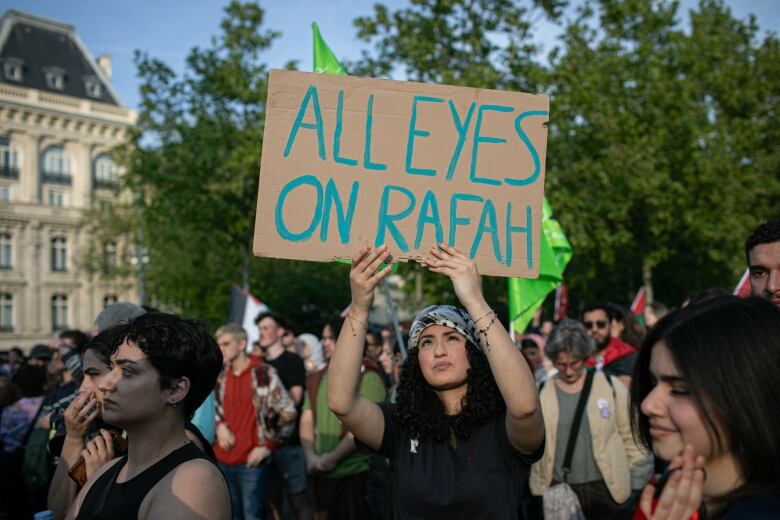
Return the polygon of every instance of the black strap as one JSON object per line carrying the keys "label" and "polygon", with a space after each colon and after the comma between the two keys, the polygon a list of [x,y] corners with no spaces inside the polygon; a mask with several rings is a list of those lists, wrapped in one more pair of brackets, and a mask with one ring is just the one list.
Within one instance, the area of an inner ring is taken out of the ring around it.
{"label": "black strap", "polygon": [[104,473],[108,481],[106,485],[100,490],[100,494],[96,498],[94,511],[99,514],[102,510],[112,489],[116,479],[127,461],[127,455],[125,455],[120,458],[118,462]]}
{"label": "black strap", "polygon": [[568,474],[571,470],[571,463],[580,425],[589,395],[593,380],[594,372],[588,369],[586,379],[578,400],[572,425],[570,432],[563,464],[564,482],[567,482]]}

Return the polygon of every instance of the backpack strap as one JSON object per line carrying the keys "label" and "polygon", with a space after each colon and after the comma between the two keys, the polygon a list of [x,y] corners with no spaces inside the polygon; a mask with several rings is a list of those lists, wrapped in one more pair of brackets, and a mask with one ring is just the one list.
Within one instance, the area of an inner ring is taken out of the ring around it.
{"label": "backpack strap", "polygon": [[587,370],[586,379],[578,400],[573,421],[568,440],[563,465],[564,483],[568,478],[568,474],[571,470],[571,464],[573,457],[573,453],[577,438],[578,433],[587,401],[589,396],[594,376],[594,371]]}

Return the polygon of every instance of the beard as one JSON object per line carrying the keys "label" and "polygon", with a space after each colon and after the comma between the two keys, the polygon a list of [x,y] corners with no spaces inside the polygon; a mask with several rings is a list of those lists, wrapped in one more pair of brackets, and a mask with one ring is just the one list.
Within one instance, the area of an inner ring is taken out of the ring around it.
{"label": "beard", "polygon": [[597,351],[600,351],[606,348],[609,343],[611,339],[611,338],[608,334],[605,339],[596,343],[597,349]]}

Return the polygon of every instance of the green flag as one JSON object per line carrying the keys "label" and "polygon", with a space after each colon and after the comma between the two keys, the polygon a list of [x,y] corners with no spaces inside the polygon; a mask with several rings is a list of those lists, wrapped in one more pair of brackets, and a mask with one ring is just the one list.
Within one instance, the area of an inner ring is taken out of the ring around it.
{"label": "green flag", "polygon": [[540,267],[538,279],[532,279],[510,278],[508,282],[509,288],[509,312],[514,330],[522,332],[532,319],[535,312],[543,303],[548,294],[558,286],[562,281],[565,268],[572,256],[572,249],[558,222],[552,218],[552,210],[545,197],[543,204],[542,229],[540,236]]}
{"label": "green flag", "polygon": [[339,75],[347,75],[346,71],[322,37],[316,22],[312,24],[313,36],[313,66],[314,72],[319,73]]}

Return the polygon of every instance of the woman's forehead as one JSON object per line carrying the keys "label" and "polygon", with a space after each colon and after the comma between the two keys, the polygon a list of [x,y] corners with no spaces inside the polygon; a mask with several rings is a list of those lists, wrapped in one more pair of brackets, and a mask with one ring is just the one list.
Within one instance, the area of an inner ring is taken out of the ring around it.
{"label": "woman's forehead", "polygon": [[145,359],[147,357],[139,347],[135,343],[125,340],[116,350],[111,357],[113,359],[122,359],[134,361]]}
{"label": "woman's forehead", "polygon": [[433,336],[438,336],[447,334],[452,333],[457,335],[457,336],[465,338],[463,335],[453,328],[438,324],[433,324],[428,326],[424,329],[420,335],[420,337]]}

